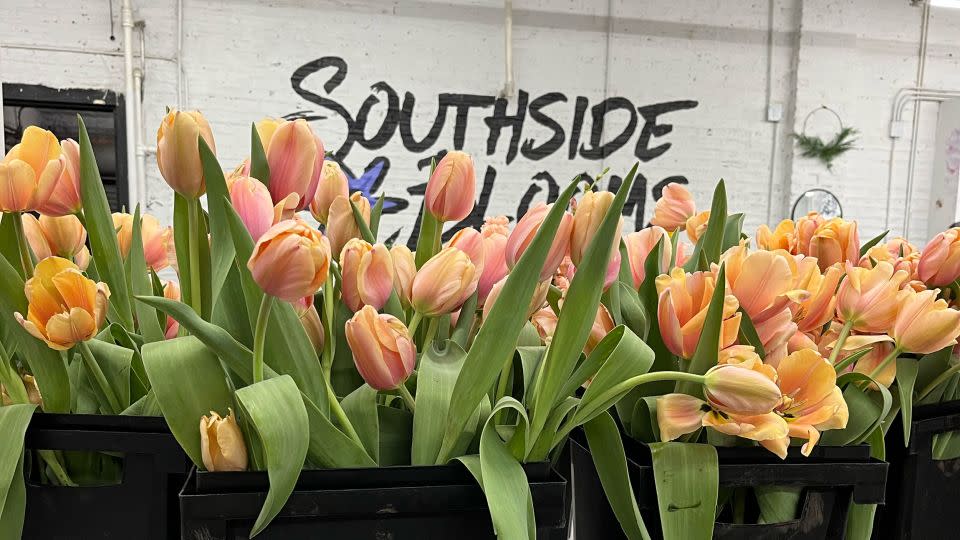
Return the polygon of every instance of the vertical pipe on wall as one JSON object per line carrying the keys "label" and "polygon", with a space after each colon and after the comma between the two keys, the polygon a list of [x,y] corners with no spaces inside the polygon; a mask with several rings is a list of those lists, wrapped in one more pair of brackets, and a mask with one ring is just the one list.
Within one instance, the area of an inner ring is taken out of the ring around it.
{"label": "vertical pipe on wall", "polygon": [[772,135],[770,165],[768,184],[768,195],[766,213],[766,222],[772,224],[774,220],[772,213],[773,209],[774,189],[776,174],[776,164],[778,148],[779,130],[779,120],[775,121],[771,119],[770,113],[773,99],[773,66],[774,44],[775,0],[769,0],[768,5],[767,63],[766,76],[767,81],[766,96],[767,120],[772,123]]}
{"label": "vertical pipe on wall", "polygon": [[512,48],[513,41],[512,36],[513,10],[513,4],[512,0],[505,0],[504,5],[505,18],[504,23],[504,44],[505,48],[504,52],[505,64],[505,80],[504,85],[500,92],[500,97],[510,98],[514,95],[515,89]]}
{"label": "vertical pipe on wall", "polygon": [[187,106],[187,97],[185,76],[182,58],[183,50],[183,0],[177,0],[177,43],[176,56],[177,74],[176,78],[177,84],[177,109],[185,109]]}
{"label": "vertical pipe on wall", "polygon": [[[919,123],[920,101],[916,101],[914,106],[912,124],[912,128],[908,166],[903,218],[903,237],[909,239],[910,229],[910,214],[914,180],[914,171],[916,163],[917,141],[919,130]],[[930,12],[929,2],[924,2],[922,7],[921,22],[921,31],[918,64],[916,80],[916,91],[919,92],[923,85],[927,47]]]}
{"label": "vertical pipe on wall", "polygon": [[137,185],[136,190],[142,202],[146,200],[146,184],[145,180],[146,162],[146,149],[144,145],[143,83],[145,76],[145,24],[142,20],[134,23],[139,35],[140,53],[138,66],[134,70],[134,91],[135,125],[135,141],[137,165],[136,176]]}
{"label": "vertical pipe on wall", "polygon": [[136,173],[137,169],[136,146],[136,120],[133,57],[133,29],[134,25],[131,0],[122,0],[121,11],[121,24],[123,32],[123,44],[125,91],[125,131],[127,167],[126,176],[128,191],[128,204],[131,211],[140,201],[140,194],[137,189]]}
{"label": "vertical pipe on wall", "polygon": [[5,155],[5,128],[3,108],[2,76],[3,71],[2,68],[2,47],[0,47],[0,159]]}

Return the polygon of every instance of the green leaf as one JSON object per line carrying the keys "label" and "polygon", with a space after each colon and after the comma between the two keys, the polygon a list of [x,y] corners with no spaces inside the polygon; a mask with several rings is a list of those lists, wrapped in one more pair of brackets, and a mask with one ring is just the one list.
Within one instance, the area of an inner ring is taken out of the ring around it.
{"label": "green leaf", "polygon": [[657,416],[657,396],[645,396],[635,401],[631,414],[631,430],[629,434],[633,439],[648,443],[661,441]]}
{"label": "green leaf", "polygon": [[[152,295],[152,286],[148,268],[145,261],[142,240],[142,224],[139,204],[134,211],[132,230],[132,236],[127,263],[129,270],[132,295]],[[156,310],[145,304],[137,302],[134,306],[139,331],[145,342],[159,341],[164,339],[164,332],[157,317]]]}
{"label": "green leaf", "polygon": [[[873,530],[876,504],[857,504],[851,502],[847,518],[845,538],[853,540],[870,540],[873,536]],[[883,430],[878,425],[866,440],[871,446],[871,457],[881,460],[885,460],[885,446]]]}
{"label": "green leaf", "polygon": [[125,275],[123,260],[119,249],[116,232],[101,178],[89,137],[83,120],[78,114],[80,157],[80,191],[86,230],[100,280],[108,284],[111,292],[110,301],[121,324],[127,328],[134,328],[131,294]]}
{"label": "green leaf", "polygon": [[214,307],[212,321],[216,325],[225,329],[237,340],[250,349],[253,345],[253,334],[250,325],[250,318],[241,277],[238,269],[234,264],[228,274],[220,295]]}
{"label": "green leaf", "polygon": [[[918,372],[914,387],[921,388],[925,388],[947,370],[951,367],[951,359],[953,346],[948,346],[938,351],[925,355],[918,360]],[[935,403],[941,401],[946,385],[940,384],[930,392],[926,398],[917,402],[917,404],[922,404]]]}
{"label": "green leaf", "polygon": [[687,539],[712,539],[719,488],[719,468],[716,448],[710,445],[673,442],[651,444],[650,447],[660,515],[664,538]]}
{"label": "green leaf", "polygon": [[[717,356],[719,347],[724,305],[725,287],[719,285],[714,291],[711,298],[698,344],[687,370],[690,373],[702,375],[717,363]],[[691,382],[678,382],[676,386],[677,392],[689,394],[695,397],[703,398],[702,385]],[[716,283],[721,284],[725,283],[725,265],[721,265],[717,276]]]}
{"label": "green leaf", "polygon": [[446,420],[443,442],[437,463],[445,463],[456,451],[455,445],[468,421],[496,379],[501,368],[512,355],[518,338],[526,322],[526,311],[514,308],[532,297],[539,275],[566,207],[577,186],[575,180],[562,193],[541,225],[537,234],[509,275],[501,292],[502,297],[516,299],[516,303],[512,302],[495,303],[487,320],[481,327],[468,353],[454,390]]}
{"label": "green leaf", "polygon": [[363,240],[371,244],[376,244],[376,238],[354,202],[350,199],[348,199],[354,218],[355,222],[357,225]]}
{"label": "green leaf", "polygon": [[371,210],[370,219],[370,229],[374,238],[378,237],[379,226],[386,197],[382,192]]}
{"label": "green leaf", "polygon": [[269,166],[263,145],[256,127],[256,123],[251,123],[251,141],[250,164],[250,176],[257,179],[265,185],[269,187],[269,179],[270,175]]}
{"label": "green leaf", "polygon": [[159,406],[174,436],[195,465],[203,467],[200,445],[199,424],[201,417],[214,411],[224,416],[233,402],[233,395],[228,385],[218,357],[194,336],[190,336],[146,344],[142,352],[144,365]]}
{"label": "green leaf", "polygon": [[[208,239],[206,221],[202,215],[199,200],[190,200],[174,192],[174,239],[179,275],[185,277],[180,282],[183,301],[189,305],[193,305],[194,292],[192,287],[189,249],[191,243],[197,243],[199,250],[199,258],[201,290],[197,293],[201,295],[201,315],[205,320],[209,320],[212,309],[212,290],[210,286],[210,243]],[[191,205],[197,205],[198,221],[197,238],[190,238],[189,215]]]}
{"label": "green leaf", "polygon": [[745,215],[742,213],[737,213],[727,216],[725,226],[721,249],[721,253],[730,248],[738,245],[741,238],[743,224]]}
{"label": "green leaf", "polygon": [[724,180],[720,179],[715,188],[707,226],[705,231],[695,246],[690,259],[685,267],[686,271],[692,271],[700,264],[701,252],[707,263],[718,263],[722,250],[727,221],[727,201]]}
{"label": "green leaf", "polygon": [[198,136],[198,145],[204,178],[206,183],[210,223],[210,242],[211,250],[210,294],[211,302],[216,302],[219,296],[235,257],[235,251],[229,224],[226,217],[225,206],[230,204],[230,198],[222,169],[214,154],[202,136]]}
{"label": "green leaf", "polygon": [[380,430],[377,400],[377,391],[369,386],[364,384],[343,399],[341,405],[348,418],[355,429],[369,455],[379,463],[380,442],[379,437]]}
{"label": "green leaf", "polygon": [[11,540],[20,538],[23,522],[25,503],[25,493],[23,467],[24,436],[35,409],[34,404],[15,404],[0,407],[0,433],[4,433],[4,444],[0,445],[0,540]]}
{"label": "green leaf", "polygon": [[236,397],[257,431],[266,456],[270,487],[262,509],[251,531],[251,538],[260,533],[278,513],[293,491],[306,457],[309,444],[309,432],[307,411],[296,384],[291,377],[284,375],[279,377],[262,381],[236,391]]}
{"label": "green leaf", "polygon": [[2,213],[0,216],[0,256],[16,269],[19,276],[23,280],[22,268],[20,256],[18,234],[14,219],[21,219],[19,215],[15,213]]}
{"label": "green leaf", "polygon": [[757,500],[760,511],[759,523],[780,523],[796,519],[798,507],[803,487],[767,485],[765,486],[754,486],[753,490]]}
{"label": "green leaf", "polygon": [[616,423],[608,412],[605,411],[583,425],[591,455],[608,502],[626,536],[631,540],[646,540],[650,538],[639,510],[627,466],[627,462],[622,440]]}
{"label": "green leaf", "polygon": [[[121,410],[126,409],[130,404],[130,389],[131,367],[135,351],[97,339],[93,339],[86,342],[105,376],[114,393],[120,401]],[[101,401],[102,410],[109,410],[109,406],[106,401]]]}
{"label": "green leaf", "polygon": [[413,420],[413,429],[411,453],[411,464],[416,465],[430,465],[436,462],[444,434],[444,421],[447,416],[457,378],[463,366],[466,354],[461,347],[452,341],[448,341],[442,350],[433,346],[429,347],[421,356],[417,373],[416,410]]}
{"label": "green leaf", "polygon": [[917,377],[919,366],[918,361],[912,358],[904,358],[896,358],[896,379],[901,409],[903,430],[904,443],[905,447],[909,447],[911,425],[912,419],[913,399],[914,387]]}
{"label": "green leaf", "polygon": [[401,465],[410,465],[411,434],[413,427],[413,417],[409,411],[385,406],[378,406],[379,428],[379,459],[378,463],[380,467],[385,467]]}
{"label": "green leaf", "polygon": [[[841,446],[858,444],[870,436],[875,428],[880,426],[892,406],[893,399],[889,391],[885,386],[877,384],[868,375],[856,372],[849,372],[837,377],[837,386],[844,388],[843,395],[848,407],[849,419],[845,429],[824,431],[819,444]],[[855,383],[875,383],[878,390],[868,390]]]}
{"label": "green leaf", "polygon": [[[664,248],[664,242],[661,238],[645,259],[645,278],[638,291],[638,296],[648,321],[648,332],[645,337],[645,341],[654,352],[655,359],[650,371],[669,371],[678,369],[673,355],[664,343],[657,320],[657,316],[659,299],[654,279],[661,273],[660,265],[661,253]],[[675,385],[669,381],[660,381],[645,385],[638,390],[643,395],[662,395],[673,391]]]}
{"label": "green leaf", "polygon": [[756,329],[748,313],[742,307],[738,310],[741,315],[741,321],[739,327],[739,339],[740,343],[747,344],[753,346],[757,354],[762,358],[766,357],[765,349]]}
{"label": "green leaf", "polygon": [[886,236],[889,232],[889,230],[885,230],[884,232],[876,236],[863,245],[862,245],[860,249],[859,254],[861,258],[873,247],[881,242]]}
{"label": "green leaf", "polygon": [[638,336],[646,336],[649,331],[650,324],[647,318],[637,292],[622,281],[618,281],[615,285],[619,290],[621,316],[624,324]]}

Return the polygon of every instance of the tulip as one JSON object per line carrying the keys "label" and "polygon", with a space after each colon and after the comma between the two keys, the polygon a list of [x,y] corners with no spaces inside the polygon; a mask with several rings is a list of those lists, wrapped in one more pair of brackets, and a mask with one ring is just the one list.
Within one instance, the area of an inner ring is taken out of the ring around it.
{"label": "tulip", "polygon": [[372,306],[364,306],[345,325],[346,338],[352,353],[357,370],[368,385],[377,390],[388,390],[397,388],[403,384],[412,372],[416,364],[416,347],[405,325],[397,318],[388,314],[378,314]]}
{"label": "tulip", "polygon": [[474,166],[471,156],[461,151],[450,151],[439,162],[429,178],[425,194],[425,204],[428,211],[440,222],[453,221],[458,221],[467,217],[474,207],[475,195],[475,173]]}
{"label": "tulip", "polygon": [[38,209],[41,214],[56,217],[77,214],[83,208],[80,193],[80,167],[79,146],[77,142],[72,139],[65,139],[60,142],[63,160],[63,167],[50,196]]}
{"label": "tulip", "polygon": [[269,119],[264,119],[256,125],[265,150],[270,172],[269,190],[275,204],[285,200],[289,196],[295,193],[297,201],[296,210],[303,210],[313,201],[319,184],[325,152],[322,141],[314,134],[306,120],[298,119],[293,121]]}
{"label": "tulip", "polygon": [[675,260],[675,266],[684,266],[688,262],[693,251],[693,246],[686,242],[679,241],[678,243]]}
{"label": "tulip", "polygon": [[[530,300],[526,308],[526,318],[529,318],[543,307],[546,302],[546,298],[550,287],[550,281],[544,281],[538,283]],[[506,282],[506,276],[493,286],[483,307],[483,320],[487,319]]]}
{"label": "tulip", "polygon": [[[181,291],[179,285],[173,281],[168,281],[164,284],[163,291],[163,296],[169,300],[180,301],[181,299]],[[172,339],[178,336],[179,332],[179,321],[168,315],[165,322],[165,326],[164,339]]]}
{"label": "tulip", "polygon": [[485,223],[481,228],[484,256],[484,265],[478,283],[478,305],[483,306],[494,284],[508,274],[509,270],[505,257],[505,252],[509,231],[507,225],[508,221],[505,216],[499,216],[492,218],[486,218]]}
{"label": "tulip", "polygon": [[[21,376],[23,386],[26,393],[27,402],[42,408],[43,404],[42,396],[37,385],[36,380],[32,375],[26,374]],[[3,384],[0,384],[0,405],[4,406],[8,406],[16,403],[10,396]]]}
{"label": "tulip", "polygon": [[673,231],[685,226],[687,220],[696,213],[695,204],[690,193],[682,184],[671,183],[663,188],[661,198],[657,200],[651,224],[662,227],[668,231]]}
{"label": "tulip", "polygon": [[918,268],[918,278],[931,286],[940,287],[948,285],[960,278],[960,227],[955,227],[936,235],[922,250]]}
{"label": "tulip", "polygon": [[[144,214],[141,218],[141,236],[145,259],[149,267],[158,272],[171,265],[175,258],[175,249],[173,239],[173,231],[171,227],[161,227],[158,220],[149,214]],[[116,213],[112,215],[114,227],[117,231],[117,237],[121,255],[125,259],[129,254],[133,233],[133,216],[126,213]]]}
{"label": "tulip", "polygon": [[591,329],[584,347],[584,353],[589,355],[593,350],[606,335],[615,328],[616,325],[607,309],[603,304],[599,304]]}
{"label": "tulip", "polygon": [[283,219],[291,218],[296,208],[297,198],[294,194],[289,195],[286,199],[274,206],[269,191],[265,185],[257,180],[248,176],[236,176],[228,188],[231,202],[244,225],[254,241],[258,240],[269,227]]}
{"label": "tulip", "polygon": [[620,251],[617,249],[613,251],[612,250],[605,274],[603,291],[607,291],[618,279],[621,266],[622,258]]}
{"label": "tulip", "polygon": [[806,255],[811,255],[810,244],[812,239],[821,225],[825,223],[826,220],[816,212],[810,212],[797,220],[795,225],[796,245],[795,251],[790,251],[794,253]]}
{"label": "tulip", "polygon": [[17,212],[34,211],[44,206],[50,198],[65,167],[66,163],[60,144],[52,132],[30,125],[24,132],[20,143],[14,146],[0,161],[0,212]]}
{"label": "tulip", "polygon": [[658,226],[654,226],[624,235],[624,242],[627,252],[628,260],[633,280],[634,288],[638,289],[645,278],[645,265],[648,255],[662,238],[661,253],[661,259],[658,268],[658,273],[663,271],[669,266],[672,254],[672,244],[669,236],[663,228]]}
{"label": "tulip", "polygon": [[746,367],[741,364],[722,364],[710,368],[704,375],[703,390],[706,400],[714,408],[725,412],[744,415],[757,415],[769,413],[779,404],[782,396],[780,389],[765,370]]}
{"label": "tulip", "polygon": [[322,354],[324,350],[325,336],[325,331],[318,311],[314,303],[313,295],[304,297],[293,304],[302,326],[318,356]]}
{"label": "tulip", "polygon": [[108,307],[109,289],[105,283],[97,283],[85,277],[73,262],[54,256],[40,261],[35,268],[34,276],[27,281],[24,287],[25,295],[28,302],[28,313],[26,319],[19,313],[15,313],[16,321],[33,336],[46,342],[49,347],[56,350],[68,350],[76,344],[93,338],[104,323]]}
{"label": "tulip", "polygon": [[[669,275],[662,275],[656,278],[656,285],[658,293],[658,318],[660,330],[666,346],[673,354],[686,358],[691,358],[697,347],[708,307],[716,284],[716,276],[710,272],[696,272],[688,275],[680,268],[674,268]],[[735,342],[738,334],[741,316],[737,311],[739,304],[735,296],[728,294],[724,296],[720,342],[717,349],[726,348]]]}
{"label": "tulip", "polygon": [[323,164],[317,189],[313,199],[310,204],[309,209],[314,218],[321,223],[326,224],[329,216],[330,207],[335,199],[340,196],[349,197],[349,186],[348,179],[338,163],[327,159]]}
{"label": "tulip", "polygon": [[[509,268],[513,268],[538,232],[552,205],[538,203],[521,218],[509,236],[505,248],[505,259]],[[565,212],[561,220],[547,257],[541,270],[539,280],[542,281],[550,278],[563,260],[569,249],[573,218],[569,213]]]}
{"label": "tulip", "polygon": [[216,153],[214,138],[208,122],[199,111],[178,111],[172,108],[163,119],[157,133],[157,162],[162,176],[174,191],[189,199],[196,199],[207,191],[200,157],[198,140],[201,136],[212,152]]}
{"label": "tulip", "polygon": [[699,213],[687,219],[685,226],[686,233],[691,242],[696,243],[706,230],[710,215],[710,210]]}
{"label": "tulip", "polygon": [[667,442],[698,429],[702,426],[712,428],[724,434],[742,437],[760,442],[781,439],[788,434],[788,427],[783,418],[773,412],[755,415],[742,415],[714,409],[707,402],[686,394],[672,393],[657,397],[657,418],[661,441]]}
{"label": "tulip", "polygon": [[[884,360],[890,356],[895,347],[894,343],[881,341],[873,344],[869,352],[856,361],[853,371],[871,376],[876,382],[888,388],[893,384],[896,376],[896,361],[891,361],[882,366]],[[851,350],[841,351],[837,360],[841,360],[855,352],[849,346],[849,341],[853,340],[858,336],[852,336],[844,348]],[[877,390],[876,384],[870,383],[868,387],[872,390]],[[880,371],[876,372],[879,367]]]}
{"label": "tulip", "polygon": [[54,254],[49,242],[40,225],[39,220],[32,214],[24,213],[21,220],[23,227],[24,235],[31,250],[38,261],[48,258]]}
{"label": "tulip", "polygon": [[85,245],[87,233],[77,217],[72,215],[58,217],[42,216],[38,219],[31,214],[23,214],[21,217],[26,238],[30,247],[38,261],[54,255],[73,260],[83,270],[89,261],[89,252]]}
{"label": "tulip", "polygon": [[283,221],[269,228],[257,242],[247,265],[255,281],[265,293],[291,303],[307,295],[312,295],[319,290],[327,278],[331,256],[330,243],[322,234],[297,216],[292,219]]}
{"label": "tulip", "polygon": [[837,287],[843,274],[839,266],[831,266],[825,272],[821,272],[816,258],[810,257],[801,257],[797,262],[793,288],[806,291],[809,295],[797,304],[791,304],[791,310],[800,332],[814,332],[821,328],[834,317]]}
{"label": "tulip", "polygon": [[406,245],[400,244],[396,244],[390,250],[391,259],[393,263],[394,275],[394,287],[397,292],[402,304],[406,307],[410,306],[411,293],[413,281],[417,271],[415,261],[414,255]]}
{"label": "tulip", "polygon": [[479,276],[474,265],[467,254],[454,247],[446,247],[426,262],[419,270],[414,278],[411,290],[411,304],[415,311],[423,316],[433,317],[449,313],[459,308],[476,290]]}
{"label": "tulip", "polygon": [[822,271],[835,263],[852,262],[857,263],[860,258],[859,251],[860,247],[857,229],[857,223],[852,221],[846,221],[840,218],[834,218],[823,223],[818,226],[805,249],[802,243],[797,250],[802,254],[816,257]]}
{"label": "tulip", "polygon": [[485,246],[482,235],[474,228],[469,227],[457,231],[451,238],[447,244],[448,247],[456,247],[468,255],[473,263],[478,274],[482,275],[485,264]]}
{"label": "tulip", "polygon": [[366,222],[369,226],[371,208],[368,200],[359,192],[354,192],[349,198],[341,196],[336,197],[330,207],[326,228],[326,232],[330,240],[331,248],[335,254],[339,254],[350,238],[360,238],[360,230],[351,207],[351,201],[357,207]]}
{"label": "tulip", "polygon": [[894,270],[888,262],[881,261],[873,269],[865,269],[847,264],[847,277],[841,282],[837,295],[837,315],[855,330],[870,333],[882,333],[889,330],[897,317],[897,292],[908,277],[906,272]]}
{"label": "tulip", "polygon": [[898,294],[896,302],[900,306],[890,335],[900,350],[919,354],[927,354],[938,351],[948,346],[955,345],[960,334],[960,311],[949,308],[945,300],[936,298],[938,290],[930,290],[916,292],[912,289],[905,289]]}
{"label": "tulip", "polygon": [[[579,265],[587,249],[600,226],[614,200],[614,193],[607,191],[598,192],[588,191],[578,204],[573,219],[570,236],[570,256],[575,265]],[[619,248],[622,224],[622,217],[620,217],[620,223],[611,239],[611,244],[615,252]]]}
{"label": "tulip", "polygon": [[555,332],[558,321],[558,317],[551,307],[544,307],[533,314],[531,318],[531,322],[545,345],[549,345]]}
{"label": "tulip", "polygon": [[209,416],[202,416],[200,422],[201,453],[204,466],[210,472],[245,471],[248,463],[247,451],[243,436],[232,410],[228,408],[228,416],[222,419],[217,412],[211,411]]}
{"label": "tulip", "polygon": [[357,311],[366,304],[372,306],[379,311],[386,303],[393,291],[394,269],[389,250],[382,244],[372,245],[360,239],[351,239],[343,249],[340,258],[343,279],[342,286],[342,295],[344,302],[351,311]]}
{"label": "tulip", "polygon": [[756,234],[757,246],[759,249],[770,250],[782,249],[795,255],[797,247],[797,239],[795,223],[792,220],[786,219],[780,222],[772,232],[766,224],[760,226]]}

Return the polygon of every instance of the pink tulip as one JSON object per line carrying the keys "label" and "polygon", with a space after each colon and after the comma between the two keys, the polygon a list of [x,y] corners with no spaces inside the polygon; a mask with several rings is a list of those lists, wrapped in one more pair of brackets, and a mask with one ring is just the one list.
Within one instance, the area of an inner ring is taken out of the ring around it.
{"label": "pink tulip", "polygon": [[325,151],[322,141],[314,134],[306,120],[298,119],[293,121],[266,119],[258,123],[257,128],[264,146],[270,170],[269,188],[274,204],[279,203],[292,194],[297,194],[296,210],[305,210],[313,200],[319,183]]}
{"label": "pink tulip", "polygon": [[238,176],[231,184],[229,190],[231,201],[241,220],[254,241],[258,240],[266,230],[272,226],[274,221],[274,207],[269,191],[263,183],[248,176]]}
{"label": "pink tulip", "polygon": [[[535,237],[552,206],[542,203],[538,203],[527,212],[519,221],[509,236],[505,248],[505,259],[508,267],[513,268]],[[569,212],[565,212],[563,216],[540,274],[540,281],[549,279],[557,269],[569,250],[573,218]]]}
{"label": "pink tulip", "polygon": [[673,231],[685,226],[688,219],[694,215],[696,211],[695,203],[690,193],[682,184],[671,183],[663,188],[661,197],[656,204],[651,224],[662,227],[666,230]]}
{"label": "pink tulip", "polygon": [[409,334],[407,327],[397,318],[387,314],[378,314],[372,306],[364,306],[345,325],[346,338],[353,355],[355,364],[360,374],[369,386],[377,390],[390,390],[398,387],[410,376],[416,364],[416,347]]}
{"label": "pink tulip", "polygon": [[343,249],[340,258],[343,279],[342,288],[342,298],[349,309],[354,312],[366,305],[372,306],[379,311],[386,303],[393,291],[394,269],[389,250],[382,244],[372,245],[360,239],[351,239]]}
{"label": "pink tulip", "polygon": [[941,287],[948,285],[960,277],[960,228],[953,228],[936,235],[922,250],[917,271],[919,279],[931,286]]}
{"label": "pink tulip", "polygon": [[[144,254],[148,266],[157,272],[171,265],[175,258],[175,251],[172,227],[160,227],[159,221],[155,217],[145,213],[141,218],[141,235]],[[114,226],[117,232],[117,238],[121,254],[125,259],[129,254],[133,232],[133,216],[126,213],[114,213],[112,217]]]}
{"label": "pink tulip", "polygon": [[473,162],[471,156],[461,151],[449,151],[440,161],[431,175],[425,193],[425,202],[427,210],[441,222],[462,220],[469,215],[474,206],[475,190],[475,174]]}
{"label": "pink tulip", "polygon": [[663,228],[658,226],[654,226],[624,235],[624,242],[626,247],[634,288],[639,288],[645,278],[645,265],[648,255],[656,246],[662,237],[661,258],[658,268],[660,273],[665,271],[669,265],[672,254],[672,244],[669,236]]}
{"label": "pink tulip", "polygon": [[63,155],[63,169],[57,181],[49,198],[38,210],[41,214],[56,217],[79,213],[82,206],[80,194],[80,169],[79,146],[77,142],[72,139],[65,139],[60,142]]}
{"label": "pink tulip", "polygon": [[393,264],[394,274],[394,287],[404,307],[410,307],[411,293],[414,278],[417,272],[414,255],[406,245],[400,244],[396,244],[390,249],[390,253]]}
{"label": "pink tulip", "polygon": [[418,271],[413,281],[411,293],[411,305],[417,312],[426,317],[433,317],[449,313],[459,308],[476,290],[479,276],[474,265],[467,254],[454,247],[446,247],[427,261]]}
{"label": "pink tulip", "polygon": [[484,249],[484,266],[478,284],[478,305],[482,307],[494,284],[508,274],[509,270],[505,258],[505,250],[509,232],[507,225],[508,221],[504,215],[492,218],[486,218],[485,223],[481,228],[481,233]]}
{"label": "pink tulip", "polygon": [[473,263],[477,272],[482,275],[485,261],[485,245],[482,235],[476,229],[468,227],[457,231],[447,244],[450,247],[456,247],[468,255]]}
{"label": "pink tulip", "polygon": [[259,239],[247,264],[255,281],[265,293],[291,303],[304,297],[316,293],[327,279],[331,255],[329,242],[322,234],[299,217],[282,221],[268,229]]}
{"label": "pink tulip", "polygon": [[[530,300],[527,306],[526,313],[527,319],[542,308],[546,302],[546,298],[550,288],[550,281],[544,281],[538,283]],[[487,319],[505,284],[507,278],[505,277],[493,286],[483,307],[483,320]]]}

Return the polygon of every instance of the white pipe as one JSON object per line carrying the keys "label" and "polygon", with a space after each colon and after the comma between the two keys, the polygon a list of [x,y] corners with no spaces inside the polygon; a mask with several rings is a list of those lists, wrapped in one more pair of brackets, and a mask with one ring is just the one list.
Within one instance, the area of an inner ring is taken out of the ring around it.
{"label": "white pipe", "polygon": [[[5,128],[3,108],[3,102],[2,79],[0,79],[0,159],[5,155]],[[3,72],[2,67],[2,50],[0,50],[0,76]]]}
{"label": "white pipe", "polygon": [[146,155],[144,143],[145,138],[144,125],[143,96],[143,84],[145,76],[145,25],[144,21],[138,21],[135,26],[139,33],[140,51],[140,57],[139,66],[134,69],[134,86],[136,115],[135,120],[136,148],[137,170],[136,178],[137,186],[136,190],[141,201],[145,204],[147,191],[145,178],[146,170]]}
{"label": "white pipe", "polygon": [[[773,92],[773,66],[774,44],[774,4],[775,0],[769,0],[768,5],[768,25],[767,48],[767,70],[766,77],[767,81],[766,96],[766,103],[768,115],[771,107]],[[773,196],[776,174],[776,167],[779,131],[779,122],[772,122],[772,135],[770,165],[768,184],[768,198],[766,212],[766,223],[774,223],[772,214],[773,200]]]}
{"label": "white pipe", "polygon": [[[914,181],[914,172],[916,161],[917,140],[919,131],[919,112],[920,108],[918,103],[913,110],[912,130],[908,163],[907,183],[905,196],[903,218],[903,238],[909,238],[910,226],[910,212]],[[916,83],[917,90],[923,87],[927,49],[930,12],[929,3],[923,3],[922,12],[920,45]]]}
{"label": "white pipe", "polygon": [[[71,47],[38,45],[15,43],[0,43],[0,49],[6,49],[75,54],[79,54],[99,56],[110,56],[119,57],[124,56],[124,52],[115,50]],[[152,61],[161,61],[175,63],[176,58],[154,55],[146,55],[145,58]]]}
{"label": "white pipe", "polygon": [[134,81],[133,50],[133,31],[134,25],[131,0],[122,0],[121,9],[121,25],[123,32],[123,40],[122,45],[124,61],[125,96],[125,122],[127,165],[128,211],[132,211],[140,201],[136,176],[137,167],[136,144],[136,114]]}
{"label": "white pipe", "polygon": [[503,87],[500,92],[500,97],[510,98],[514,95],[515,89],[512,48],[513,41],[512,36],[513,10],[513,4],[512,0],[505,0],[504,7],[505,16],[504,25],[504,44],[505,48],[504,52],[505,64],[505,82]]}
{"label": "white pipe", "polygon": [[177,45],[175,59],[177,70],[177,74],[176,78],[177,86],[177,109],[185,109],[187,106],[187,99],[185,83],[185,76],[183,64],[183,0],[177,0]]}

